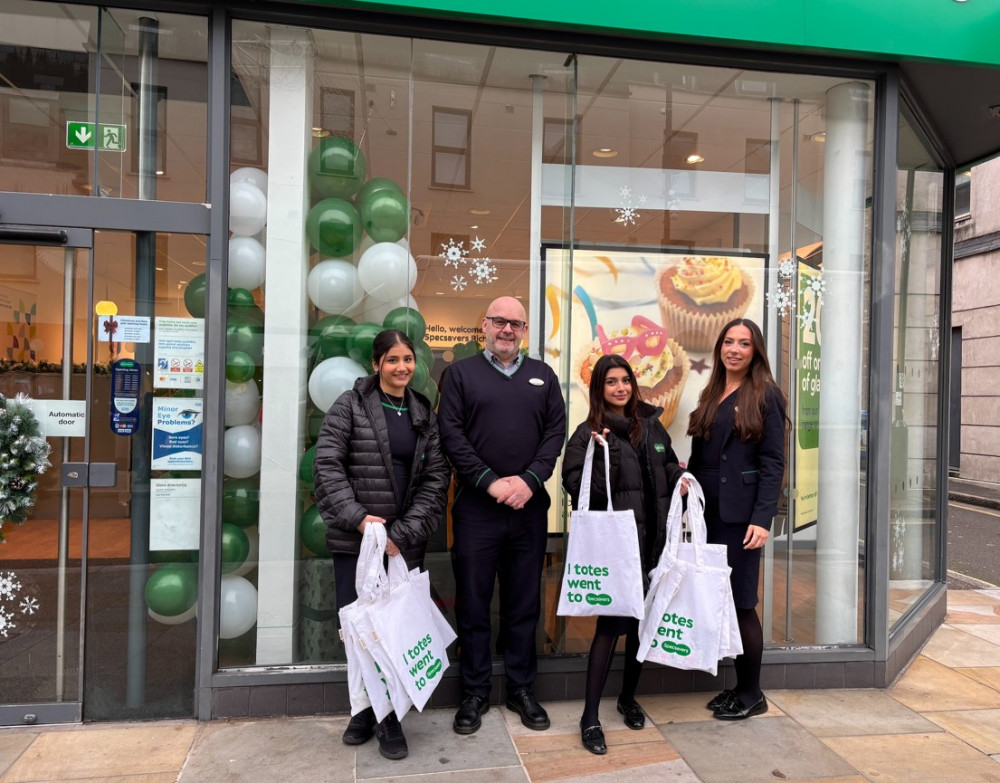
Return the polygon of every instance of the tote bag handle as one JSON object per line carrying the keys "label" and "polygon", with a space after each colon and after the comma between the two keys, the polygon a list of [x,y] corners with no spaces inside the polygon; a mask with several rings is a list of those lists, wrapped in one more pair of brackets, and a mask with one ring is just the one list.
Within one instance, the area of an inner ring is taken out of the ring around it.
{"label": "tote bag handle", "polygon": [[688,506],[688,520],[692,543],[696,556],[696,563],[703,565],[702,547],[707,543],[707,530],[704,518],[704,510],[705,502],[703,490],[692,474],[684,472],[675,485],[667,520],[667,541],[664,551],[669,551],[671,557],[676,558],[683,528],[683,500],[680,492],[682,481],[688,480],[687,502]]}
{"label": "tote bag handle", "polygon": [[383,562],[386,540],[385,525],[376,523],[369,523],[365,528],[358,558],[356,578],[356,589],[359,599],[372,600],[378,593],[382,592],[386,578]]}
{"label": "tote bag handle", "polygon": [[603,448],[604,454],[605,477],[607,502],[607,511],[613,511],[612,502],[612,496],[610,484],[610,469],[609,450],[607,440],[601,435],[591,436],[588,442],[584,463],[579,494],[579,510],[590,510],[590,496],[595,448],[595,440],[599,441]]}

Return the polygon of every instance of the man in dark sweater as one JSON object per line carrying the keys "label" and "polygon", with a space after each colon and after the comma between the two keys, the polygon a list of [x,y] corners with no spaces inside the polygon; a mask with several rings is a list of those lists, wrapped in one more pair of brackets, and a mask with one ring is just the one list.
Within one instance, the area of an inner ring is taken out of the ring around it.
{"label": "man in dark sweater", "polygon": [[460,667],[465,696],[452,724],[458,734],[472,734],[481,727],[481,715],[489,709],[490,679],[492,669],[490,609],[495,581],[499,577],[501,626],[499,630],[507,680],[506,707],[520,714],[523,725],[540,731],[549,728],[550,719],[533,694],[536,665],[535,632],[540,612],[540,582],[547,535],[547,512],[551,502],[543,484],[551,476],[565,440],[566,424],[565,404],[556,375],[548,365],[519,353],[527,329],[525,308],[513,297],[502,297],[489,304],[482,326],[486,342],[485,353],[457,362],[446,371],[438,415],[442,444],[457,474],[458,486],[452,511]]}

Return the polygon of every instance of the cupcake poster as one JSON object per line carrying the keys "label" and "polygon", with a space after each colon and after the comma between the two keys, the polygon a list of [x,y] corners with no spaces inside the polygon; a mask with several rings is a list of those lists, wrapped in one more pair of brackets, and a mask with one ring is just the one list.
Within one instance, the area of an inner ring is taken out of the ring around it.
{"label": "cupcake poster", "polygon": [[[585,419],[588,407],[587,392],[591,368],[601,355],[616,351],[627,358],[636,374],[642,398],[665,409],[660,419],[670,434],[679,459],[686,462],[690,449],[686,432],[688,416],[709,376],[714,359],[711,352],[722,325],[737,317],[750,317],[763,327],[766,258],[762,256],[734,256],[658,253],[619,249],[595,250],[574,250],[571,291],[550,284],[547,293],[546,353],[550,360],[567,350],[567,358],[552,363],[563,373],[569,365],[569,421]],[[545,257],[552,270],[569,261],[569,250],[549,249]]]}

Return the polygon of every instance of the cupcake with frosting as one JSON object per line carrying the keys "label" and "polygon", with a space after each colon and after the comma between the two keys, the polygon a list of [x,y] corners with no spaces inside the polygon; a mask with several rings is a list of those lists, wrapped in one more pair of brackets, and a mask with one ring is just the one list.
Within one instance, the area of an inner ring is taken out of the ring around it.
{"label": "cupcake with frosting", "polygon": [[671,335],[687,349],[697,351],[711,351],[722,327],[728,322],[745,314],[753,294],[752,281],[732,259],[723,257],[691,256],[683,258],[681,264],[663,268],[658,272],[656,281],[659,306],[664,325]]}
{"label": "cupcake with frosting", "polygon": [[589,394],[589,387],[594,365],[602,355],[616,353],[624,357],[632,367],[639,385],[639,394],[644,401],[663,408],[660,420],[667,428],[675,417],[690,370],[690,361],[683,347],[669,336],[665,329],[644,316],[635,316],[629,326],[608,332],[600,325],[596,327],[597,338],[580,353],[575,366],[574,376],[585,394]]}

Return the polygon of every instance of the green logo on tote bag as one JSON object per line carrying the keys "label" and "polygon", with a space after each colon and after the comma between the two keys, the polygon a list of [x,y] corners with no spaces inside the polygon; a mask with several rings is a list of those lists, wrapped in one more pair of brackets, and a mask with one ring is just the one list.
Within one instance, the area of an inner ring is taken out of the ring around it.
{"label": "green logo on tote bag", "polygon": [[588,593],[586,596],[586,602],[591,605],[598,605],[607,606],[611,604],[613,599],[609,594],[602,594]]}

